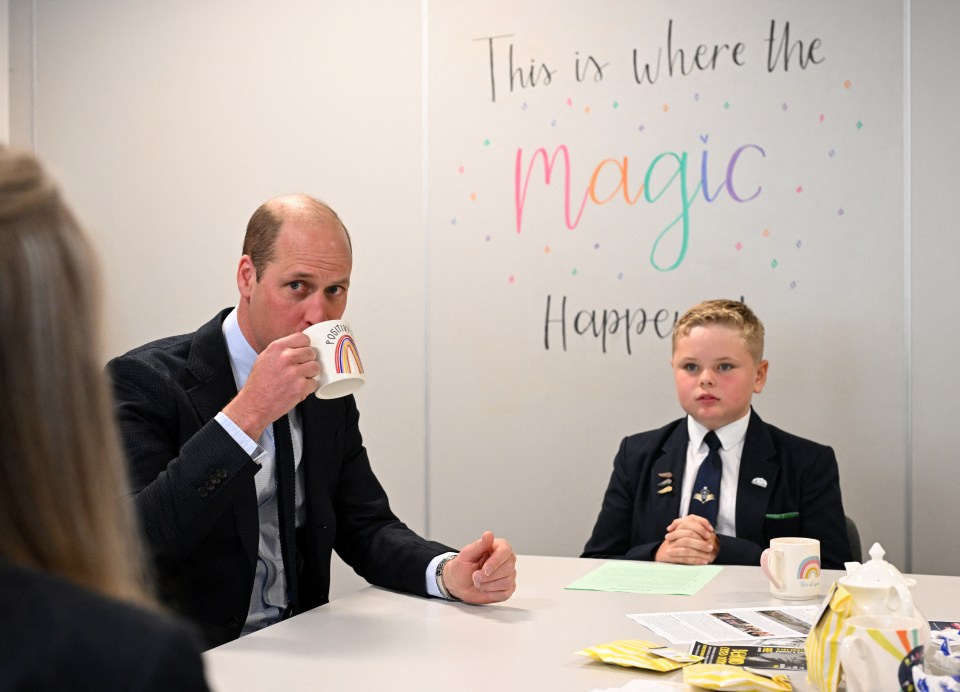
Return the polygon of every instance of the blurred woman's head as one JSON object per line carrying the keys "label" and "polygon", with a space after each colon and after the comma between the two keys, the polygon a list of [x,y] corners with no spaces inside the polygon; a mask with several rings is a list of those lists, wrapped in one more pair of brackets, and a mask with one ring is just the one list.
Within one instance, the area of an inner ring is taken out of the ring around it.
{"label": "blurred woman's head", "polygon": [[142,558],[127,497],[126,474],[112,418],[113,414],[99,349],[99,280],[91,245],[35,157],[0,148],[0,556],[31,567],[53,572],[107,594],[140,602],[147,601],[142,581]]}

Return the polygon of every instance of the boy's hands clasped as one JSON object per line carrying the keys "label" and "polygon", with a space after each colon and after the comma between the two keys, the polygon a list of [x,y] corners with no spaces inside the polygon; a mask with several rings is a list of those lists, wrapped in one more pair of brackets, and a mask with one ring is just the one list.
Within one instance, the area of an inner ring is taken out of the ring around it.
{"label": "boy's hands clasped", "polygon": [[673,520],[669,526],[663,542],[658,548],[654,557],[656,561],[682,564],[699,565],[711,564],[716,560],[719,550],[719,539],[709,521],[699,515],[689,515]]}

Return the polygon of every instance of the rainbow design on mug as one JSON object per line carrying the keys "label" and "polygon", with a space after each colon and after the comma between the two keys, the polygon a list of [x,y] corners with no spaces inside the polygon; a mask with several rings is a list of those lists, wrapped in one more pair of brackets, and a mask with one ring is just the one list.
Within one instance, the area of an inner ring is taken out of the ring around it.
{"label": "rainbow design on mug", "polygon": [[798,569],[797,578],[803,580],[807,580],[820,577],[820,560],[819,556],[809,556],[801,561]]}
{"label": "rainbow design on mug", "polygon": [[334,361],[337,374],[350,373],[362,374],[364,371],[362,365],[354,340],[350,334],[342,334],[337,341],[334,352]]}

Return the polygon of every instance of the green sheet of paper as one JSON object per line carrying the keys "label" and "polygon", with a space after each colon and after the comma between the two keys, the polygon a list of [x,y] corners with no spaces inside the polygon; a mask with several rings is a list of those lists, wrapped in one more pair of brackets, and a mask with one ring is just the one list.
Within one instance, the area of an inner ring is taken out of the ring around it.
{"label": "green sheet of paper", "polygon": [[724,568],[715,565],[691,566],[620,560],[613,560],[607,562],[565,588],[567,589],[671,595],[694,595]]}

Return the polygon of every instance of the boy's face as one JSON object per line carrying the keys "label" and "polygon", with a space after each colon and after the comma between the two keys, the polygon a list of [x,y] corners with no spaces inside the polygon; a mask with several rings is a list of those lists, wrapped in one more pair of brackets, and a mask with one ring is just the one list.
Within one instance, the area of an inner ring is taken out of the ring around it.
{"label": "boy's face", "polygon": [[712,324],[693,327],[687,335],[678,337],[671,362],[673,368],[679,401],[685,412],[710,430],[714,430],[741,418],[748,413],[752,395],[761,392],[765,383],[768,365],[765,360],[757,364],[743,343],[741,330],[724,325]]}

